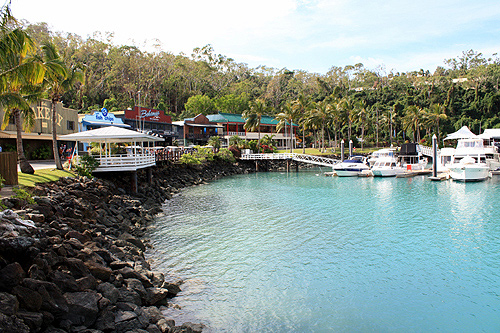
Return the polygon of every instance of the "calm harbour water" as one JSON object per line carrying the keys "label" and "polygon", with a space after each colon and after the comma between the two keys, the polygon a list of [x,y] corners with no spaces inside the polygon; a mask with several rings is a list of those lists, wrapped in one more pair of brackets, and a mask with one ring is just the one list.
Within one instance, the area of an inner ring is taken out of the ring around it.
{"label": "calm harbour water", "polygon": [[208,331],[247,332],[366,332],[417,332],[432,331],[455,332],[500,332],[500,175],[480,183],[433,182],[424,177],[400,179],[390,178],[351,178],[325,177],[317,170],[297,173],[263,173],[226,178],[210,184],[189,188],[165,204],[165,215],[159,218],[149,236],[154,247],[148,254],[154,269],[173,273],[185,281],[182,293],[173,300],[183,310],[170,309],[167,314],[180,323],[188,321],[206,324]]}

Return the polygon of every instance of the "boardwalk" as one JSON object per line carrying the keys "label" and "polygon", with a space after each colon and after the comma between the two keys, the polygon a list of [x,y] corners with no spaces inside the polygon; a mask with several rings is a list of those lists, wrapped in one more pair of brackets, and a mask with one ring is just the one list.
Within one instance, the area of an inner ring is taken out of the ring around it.
{"label": "boardwalk", "polygon": [[290,160],[317,165],[323,166],[332,167],[340,161],[333,159],[320,156],[310,155],[305,154],[287,153],[280,153],[278,154],[270,153],[268,154],[245,154],[241,156],[241,160],[253,160],[257,161],[262,160]]}

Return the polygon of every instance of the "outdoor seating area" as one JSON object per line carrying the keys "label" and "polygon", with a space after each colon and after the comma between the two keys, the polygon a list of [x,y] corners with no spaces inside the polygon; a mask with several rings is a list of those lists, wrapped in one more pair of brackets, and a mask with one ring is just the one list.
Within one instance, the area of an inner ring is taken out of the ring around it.
{"label": "outdoor seating area", "polygon": [[[61,137],[62,140],[92,143],[98,143],[101,148],[100,155],[95,157],[100,165],[93,171],[96,172],[135,171],[156,165],[156,158],[155,153],[149,150],[147,145],[155,141],[163,141],[163,139],[139,132],[113,126],[109,126],[93,130],[66,135]],[[126,154],[112,154],[112,144],[125,143],[130,144],[131,149],[128,150]]]}

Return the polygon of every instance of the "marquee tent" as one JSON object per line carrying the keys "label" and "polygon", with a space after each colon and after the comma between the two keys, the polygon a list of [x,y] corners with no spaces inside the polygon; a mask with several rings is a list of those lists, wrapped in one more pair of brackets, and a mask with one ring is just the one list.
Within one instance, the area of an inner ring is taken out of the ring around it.
{"label": "marquee tent", "polygon": [[471,138],[477,138],[478,136],[473,133],[469,130],[467,126],[464,126],[455,132],[450,134],[442,140],[462,139]]}

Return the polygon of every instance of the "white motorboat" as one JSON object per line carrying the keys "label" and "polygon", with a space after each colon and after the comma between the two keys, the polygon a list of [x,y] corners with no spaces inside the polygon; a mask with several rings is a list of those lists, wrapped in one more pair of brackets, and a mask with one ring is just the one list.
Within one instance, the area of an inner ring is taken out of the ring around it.
{"label": "white motorboat", "polygon": [[341,177],[352,176],[358,176],[359,173],[369,170],[370,168],[367,164],[365,156],[350,156],[349,159],[345,160],[334,165],[333,169],[336,174]]}
{"label": "white motorboat", "polygon": [[396,155],[396,149],[394,148],[384,148],[374,152],[369,156],[367,160],[370,167],[373,167],[376,161],[380,158],[388,158],[395,157]]}
{"label": "white motorboat", "polygon": [[462,139],[458,140],[457,146],[455,149],[455,153],[450,164],[446,165],[450,171],[450,175],[452,179],[466,182],[469,181],[481,181],[487,179],[490,175],[490,168],[486,162],[486,158],[483,140],[479,138],[470,138],[468,139]]}
{"label": "white motorboat", "polygon": [[406,172],[406,168],[401,167],[401,165],[398,165],[397,159],[394,155],[393,157],[382,157],[378,158],[374,164],[371,169],[372,172],[375,177],[393,177],[399,174]]}

